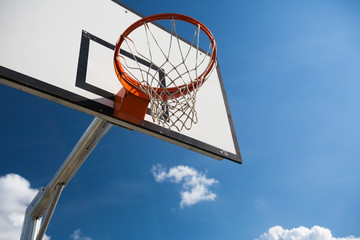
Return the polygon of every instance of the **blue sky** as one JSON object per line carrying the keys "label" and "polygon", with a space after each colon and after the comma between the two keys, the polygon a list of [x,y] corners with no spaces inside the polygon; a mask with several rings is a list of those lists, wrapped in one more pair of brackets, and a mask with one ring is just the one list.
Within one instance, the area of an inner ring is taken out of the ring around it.
{"label": "blue sky", "polygon": [[[145,15],[166,12],[177,12],[197,18],[210,28],[218,43],[218,58],[243,159],[242,165],[225,160],[219,161],[142,134],[113,126],[64,190],[47,232],[51,239],[76,239],[80,240],[121,239],[276,239],[271,237],[280,236],[284,239],[330,239],[335,238],[360,239],[360,160],[360,1],[229,1],[135,1],[124,0],[123,3]],[[0,147],[0,202],[1,220],[12,206],[8,196],[15,198],[7,186],[22,186],[25,201],[37,189],[46,185],[92,120],[91,116],[5,86],[0,86],[0,104],[2,109]],[[212,197],[193,204],[181,205],[181,192],[191,191],[187,181],[193,176]],[[155,166],[163,174],[162,181],[153,172]],[[176,180],[175,176],[184,175],[184,167],[188,173]],[[304,238],[308,232],[312,237]]]}

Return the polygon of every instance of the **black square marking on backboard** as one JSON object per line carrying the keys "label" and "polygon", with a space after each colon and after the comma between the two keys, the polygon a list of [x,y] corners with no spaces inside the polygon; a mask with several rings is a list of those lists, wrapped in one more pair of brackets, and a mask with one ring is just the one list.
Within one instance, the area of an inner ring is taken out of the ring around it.
{"label": "black square marking on backboard", "polygon": [[[115,100],[114,94],[91,84],[86,82],[86,78],[88,62],[89,53],[90,45],[90,41],[93,41],[113,51],[115,50],[115,45],[112,44],[88,32],[83,30],[82,33],[80,48],[78,64],[75,86],[103,97],[113,101]],[[134,60],[143,65],[151,68],[159,73],[159,78],[163,86],[166,86],[165,74],[162,69],[151,63],[120,48],[120,53],[124,56]],[[169,113],[163,115],[166,120]],[[147,114],[150,114],[150,109],[147,109]],[[168,106],[163,106],[163,108],[168,109]],[[116,77],[115,70],[114,71],[114,77]]]}
{"label": "black square marking on backboard", "polygon": [[[76,81],[75,85],[78,87],[98,95],[111,100],[114,100],[114,94],[112,93],[97,87],[87,82],[86,81],[86,77],[88,61],[90,41],[93,41],[113,51],[115,50],[115,45],[107,42],[98,37],[83,30],[82,33],[77,71]],[[151,68],[159,73],[159,77],[163,84],[165,85],[164,73],[162,69],[151,63],[120,48],[120,54],[133,60],[135,60],[139,63],[143,65]],[[114,76],[116,79],[115,71],[114,69]]]}
{"label": "black square marking on backboard", "polygon": [[115,46],[89,33],[83,30],[82,33],[80,48],[78,64],[76,80],[75,85],[78,87],[98,95],[113,101],[115,100],[115,97],[113,93],[107,91],[97,87],[87,82],[86,83],[86,78],[88,61],[90,42],[90,40],[94,41],[99,44],[103,46],[112,50],[114,50]]}

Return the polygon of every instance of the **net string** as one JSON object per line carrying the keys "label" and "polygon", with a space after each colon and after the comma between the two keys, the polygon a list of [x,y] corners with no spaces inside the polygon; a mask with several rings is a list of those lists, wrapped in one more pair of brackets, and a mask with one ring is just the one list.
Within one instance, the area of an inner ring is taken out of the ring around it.
{"label": "net string", "polygon": [[[136,66],[130,64],[123,55],[118,55],[121,59],[126,73],[138,82],[138,86],[134,86],[147,94],[150,100],[149,106],[153,122],[170,129],[174,129],[181,131],[184,129],[190,130],[198,121],[197,113],[195,108],[196,102],[196,96],[199,89],[208,76],[210,76],[214,68],[205,76],[203,74],[199,76],[198,71],[199,67],[204,67],[206,57],[211,56],[213,49],[210,42],[206,53],[201,58],[200,43],[200,25],[195,26],[195,30],[188,49],[183,48],[184,43],[178,35],[174,19],[171,19],[171,27],[168,48],[164,50],[153,33],[148,23],[143,24],[146,38],[147,54],[143,53],[137,49],[135,42],[129,37],[125,37],[125,41],[126,45],[133,57]],[[174,48],[178,52],[181,59],[180,63],[173,63],[170,59],[170,55]],[[194,67],[188,65],[187,61],[190,56],[190,52],[195,49],[195,62]],[[156,49],[162,56],[165,60],[159,64],[155,64],[154,54]],[[146,66],[138,62],[139,57],[150,63]],[[178,88],[173,92],[168,92],[168,88],[173,88]],[[204,72],[207,72],[210,64],[209,62]],[[171,66],[167,71],[163,70],[168,66]]]}

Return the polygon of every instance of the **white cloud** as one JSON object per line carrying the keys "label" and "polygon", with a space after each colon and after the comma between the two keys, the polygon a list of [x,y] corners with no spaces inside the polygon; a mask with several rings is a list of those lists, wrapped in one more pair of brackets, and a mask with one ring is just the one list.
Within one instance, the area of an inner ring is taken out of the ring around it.
{"label": "white cloud", "polygon": [[[28,205],[33,199],[39,190],[30,188],[30,184],[27,180],[20,176],[16,174],[9,174],[0,177],[0,240],[17,240],[20,238],[22,226],[26,209]],[[50,239],[46,234],[43,239]]]}
{"label": "white cloud", "polygon": [[267,232],[261,235],[257,240],[360,240],[360,239],[353,236],[338,238],[333,237],[331,232],[329,229],[318,226],[314,226],[310,229],[302,226],[297,228],[290,229],[290,230],[282,228],[281,226],[275,226],[270,228]]}
{"label": "white cloud", "polygon": [[93,240],[89,237],[85,236],[83,236],[80,229],[76,229],[78,230],[75,230],[73,234],[69,237],[71,237],[71,239],[76,240]]}
{"label": "white cloud", "polygon": [[180,193],[181,197],[180,208],[182,208],[185,206],[190,206],[202,201],[214,201],[217,195],[209,190],[209,187],[218,182],[216,179],[206,177],[206,174],[199,172],[195,169],[187,166],[178,165],[180,166],[173,167],[168,170],[161,165],[157,164],[152,167],[152,172],[157,182],[161,182],[168,181],[176,183],[179,183],[183,182],[182,189]]}

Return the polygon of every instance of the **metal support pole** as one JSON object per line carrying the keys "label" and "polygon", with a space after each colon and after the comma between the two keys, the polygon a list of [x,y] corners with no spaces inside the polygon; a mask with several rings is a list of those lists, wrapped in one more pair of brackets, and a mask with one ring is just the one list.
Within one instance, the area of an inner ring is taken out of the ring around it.
{"label": "metal support pole", "polygon": [[36,240],[41,240],[45,233],[52,216],[53,213],[57,204],[59,198],[62,191],[65,186],[64,184],[58,184],[56,187],[53,198],[52,199],[50,205],[43,221],[41,225],[41,227],[37,235]]}
{"label": "metal support pole", "polygon": [[[106,120],[95,117],[95,118],[73,149],[57,172],[53,178],[48,184],[46,188],[42,188],[28,207],[26,211],[20,240],[40,240],[45,232],[62,190],[74,175],[103,136],[110,130],[113,125],[107,122]],[[45,214],[46,213],[42,227],[40,229],[41,219]],[[40,236],[36,238],[38,234]]]}
{"label": "metal support pole", "polygon": [[22,231],[20,239],[23,240],[30,240],[35,239],[39,231],[41,224],[41,218],[37,219],[32,219],[29,214],[26,213],[25,216],[22,228]]}

